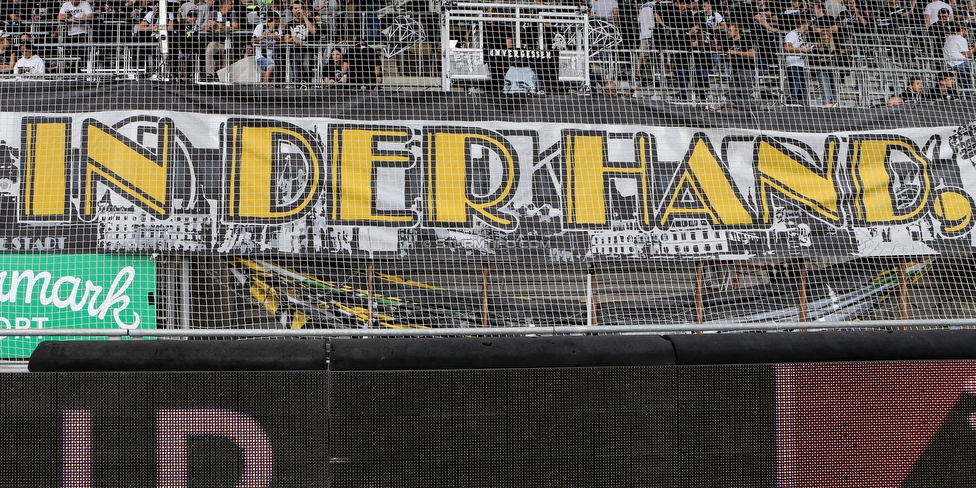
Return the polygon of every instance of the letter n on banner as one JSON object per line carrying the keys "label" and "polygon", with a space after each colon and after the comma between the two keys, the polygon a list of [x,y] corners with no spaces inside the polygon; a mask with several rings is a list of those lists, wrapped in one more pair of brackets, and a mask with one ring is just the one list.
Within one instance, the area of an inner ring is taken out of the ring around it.
{"label": "letter n on banner", "polygon": [[223,134],[225,149],[225,219],[238,222],[273,224],[292,220],[300,216],[315,200],[321,191],[324,175],[322,158],[314,135],[294,125],[268,120],[242,119],[231,119],[226,123]]}
{"label": "letter n on banner", "polygon": [[28,117],[23,119],[22,128],[21,157],[21,176],[22,186],[20,212],[21,220],[32,221],[67,221],[70,217],[70,157],[71,118],[40,118]]}
{"label": "letter n on banner", "polygon": [[86,158],[84,175],[85,181],[83,193],[82,214],[86,219],[95,215],[96,182],[101,182],[153,216],[162,219],[169,215],[173,192],[172,167],[176,133],[174,121],[162,118],[158,123],[157,146],[154,151],[137,144],[108,127],[94,120],[86,120],[83,124],[82,151]]}

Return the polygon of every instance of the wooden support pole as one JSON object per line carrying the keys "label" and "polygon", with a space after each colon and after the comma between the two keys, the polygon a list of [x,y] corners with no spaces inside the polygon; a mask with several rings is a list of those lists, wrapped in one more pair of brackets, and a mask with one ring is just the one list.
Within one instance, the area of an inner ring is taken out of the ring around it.
{"label": "wooden support pole", "polygon": [[907,263],[906,258],[902,257],[899,264],[898,271],[898,276],[900,295],[900,314],[902,320],[908,320],[909,316],[908,309],[908,297],[907,274]]}
{"label": "wooden support pole", "polygon": [[490,284],[489,273],[489,268],[487,263],[483,263],[482,268],[482,292],[481,303],[482,325],[484,327],[489,327],[489,288]]}
{"label": "wooden support pole", "polygon": [[367,328],[372,328],[374,317],[374,299],[373,276],[374,271],[373,266],[373,261],[371,258],[367,263],[366,277],[367,285]]}
{"label": "wooden support pole", "polygon": [[799,271],[799,282],[798,286],[799,304],[799,321],[803,322],[807,321],[807,309],[808,305],[807,300],[807,271],[805,258],[798,261]]}
{"label": "wooden support pole", "polygon": [[694,296],[695,296],[695,322],[700,324],[704,322],[705,317],[703,296],[704,292],[704,266],[702,261],[698,261],[696,264],[696,276]]}

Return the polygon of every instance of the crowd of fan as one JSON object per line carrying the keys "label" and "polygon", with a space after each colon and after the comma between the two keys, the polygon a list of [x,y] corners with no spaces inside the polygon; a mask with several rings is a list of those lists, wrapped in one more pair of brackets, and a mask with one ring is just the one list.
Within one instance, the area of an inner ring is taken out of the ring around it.
{"label": "crowd of fan", "polygon": [[[699,97],[704,98],[710,73],[723,72],[729,75],[729,94],[734,102],[748,104],[748,87],[753,86],[754,77],[780,68],[788,81],[786,102],[805,104],[808,94],[808,77],[815,76],[820,87],[821,103],[826,107],[837,106],[837,78],[854,66],[855,55],[892,55],[886,48],[894,44],[915,43],[914,48],[893,55],[929,57],[940,73],[932,78],[939,85],[930,89],[923,88],[924,76],[910,77],[906,92],[889,99],[889,105],[925,100],[948,100],[968,97],[972,82],[971,60],[973,51],[968,41],[968,24],[976,10],[976,2],[963,5],[936,0],[836,0],[819,1],[791,0],[688,0],[661,1],[591,0],[591,14],[615,25],[622,34],[625,49],[634,49],[639,53],[635,68],[638,82],[645,78],[649,56],[669,53],[669,68],[673,68],[679,89],[678,97],[685,100],[691,87],[697,87]],[[958,94],[953,83],[963,89]]]}
{"label": "crowd of fan", "polygon": [[[382,64],[377,52],[369,45],[380,40],[378,18],[372,13],[382,5],[378,0],[316,0],[312,5],[303,0],[187,0],[169,7],[166,24],[171,75],[177,78],[198,77],[204,81],[217,81],[217,71],[245,58],[254,57],[264,83],[284,81],[283,70],[277,68],[287,58],[290,81],[299,84],[311,83],[377,85],[382,82]],[[93,66],[105,67],[124,61],[110,56],[115,46],[131,46],[135,64],[148,74],[159,68],[160,21],[159,0],[13,0],[0,4],[3,28],[0,32],[0,72],[21,75],[60,73],[75,73]],[[322,79],[314,80],[317,51],[323,45],[333,46],[321,72]],[[197,64],[203,64],[203,70],[197,74]]]}
{"label": "crowd of fan", "polygon": [[[920,80],[911,77],[905,92],[890,99],[889,105],[919,100],[957,98],[954,83],[967,98],[973,85],[967,24],[976,12],[976,0],[958,5],[952,0],[826,0],[822,3],[797,0],[589,0],[589,16],[615,26],[623,41],[616,49],[637,52],[633,80],[646,83],[661,53],[668,53],[666,70],[674,75],[679,99],[708,98],[709,76],[720,72],[728,77],[729,97],[734,104],[747,105],[756,76],[780,69],[788,80],[787,102],[806,103],[809,76],[816,76],[823,106],[837,105],[837,77],[851,67],[857,53],[883,49],[892,35],[919,41],[919,53],[942,61],[937,80],[945,93],[936,98],[934,87],[915,92]],[[254,57],[264,83],[283,81],[281,64],[287,62],[289,82],[370,85],[382,83],[382,61],[369,45],[380,41],[381,20],[375,13],[386,4],[381,0],[293,0],[188,0],[173,6],[167,14],[170,68],[176,77],[199,76],[203,81],[216,80],[217,71],[245,58]],[[91,46],[132,41],[146,48],[134,50],[136,60],[149,72],[157,67],[159,28],[158,0],[13,0],[0,4],[6,29],[0,32],[0,73],[28,74],[76,72],[84,67],[115,62]],[[500,23],[491,36],[505,41],[504,47],[517,47],[503,31],[509,24]],[[317,60],[320,46],[329,46],[329,55]],[[612,83],[609,73],[596,83]]]}

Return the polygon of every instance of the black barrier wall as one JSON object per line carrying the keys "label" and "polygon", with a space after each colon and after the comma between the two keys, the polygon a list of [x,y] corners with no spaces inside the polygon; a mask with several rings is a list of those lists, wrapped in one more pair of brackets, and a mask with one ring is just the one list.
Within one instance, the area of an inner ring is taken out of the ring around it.
{"label": "black barrier wall", "polygon": [[974,486],[976,471],[972,462],[975,361],[930,361],[718,366],[666,366],[460,370],[311,372],[11,373],[0,375],[5,410],[0,419],[0,486],[33,487],[445,487],[550,486],[661,487],[807,487]]}
{"label": "black barrier wall", "polygon": [[[5,409],[0,421],[0,486],[35,487],[233,487],[645,486],[652,487],[970,487],[976,485],[976,463],[971,462],[976,440],[976,366],[969,331],[806,334],[793,343],[783,342],[787,334],[741,334],[662,337],[572,338],[385,340],[306,341],[299,347],[286,341],[254,341],[282,354],[303,352],[316,360],[283,357],[280,371],[172,371],[174,364],[142,363],[169,372],[80,372],[93,367],[71,358],[72,348],[43,342],[36,359],[60,356],[77,372],[12,373],[0,375]],[[153,341],[137,346],[122,343],[115,352],[173,358],[183,341]],[[744,358],[817,358],[813,348],[838,361],[716,364],[720,351],[736,351]],[[215,343],[212,358],[242,358],[254,346],[230,342]],[[332,369],[302,370],[320,359],[329,350]],[[201,361],[204,349],[195,344],[186,348],[188,361]],[[506,357],[519,357],[521,367],[506,367]],[[421,361],[439,343],[436,361]],[[910,350],[913,360],[895,360]],[[674,364],[694,358],[702,364]],[[534,356],[537,368],[524,365]],[[113,357],[108,348],[100,360]]]}

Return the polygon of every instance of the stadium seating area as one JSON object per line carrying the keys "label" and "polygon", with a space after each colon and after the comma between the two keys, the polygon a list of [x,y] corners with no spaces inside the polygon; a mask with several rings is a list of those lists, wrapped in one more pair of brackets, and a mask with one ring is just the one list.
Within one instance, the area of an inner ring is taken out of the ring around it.
{"label": "stadium seating area", "polygon": [[[3,31],[0,35],[0,79],[152,79],[214,84],[253,83],[275,88],[345,87],[408,90],[491,91],[501,89],[509,65],[494,67],[485,55],[483,75],[443,82],[452,75],[445,60],[455,47],[479,52],[495,48],[557,52],[585,49],[587,61],[576,76],[564,76],[566,57],[559,54],[559,74],[538,72],[539,94],[570,93],[640,97],[712,108],[766,108],[789,104],[830,107],[883,106],[918,100],[968,99],[972,90],[968,60],[959,65],[945,56],[947,38],[967,39],[967,24],[973,21],[973,5],[911,0],[832,0],[821,5],[800,0],[647,1],[595,0],[589,6],[572,6],[569,2],[484,4],[366,0],[295,0],[194,0],[160,3],[154,0],[69,0],[64,3],[41,0],[19,0],[2,6]],[[585,27],[546,17],[557,8],[572,8],[589,21]],[[458,9],[479,13],[477,22],[442,23],[446,13]],[[926,96],[911,97],[912,75],[921,79]],[[39,57],[45,69],[29,69],[22,58]],[[952,74],[953,84],[938,97],[939,81]],[[558,68],[528,63],[536,72]],[[162,36],[158,18],[169,19]]]}

